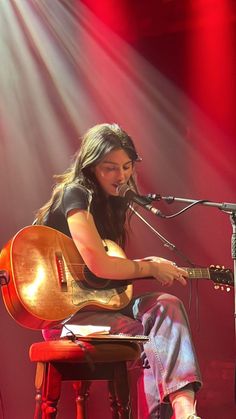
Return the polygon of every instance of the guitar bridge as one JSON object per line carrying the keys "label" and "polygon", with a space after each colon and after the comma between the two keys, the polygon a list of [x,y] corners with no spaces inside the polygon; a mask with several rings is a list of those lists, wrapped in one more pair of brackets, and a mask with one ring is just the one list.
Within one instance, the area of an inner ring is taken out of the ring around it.
{"label": "guitar bridge", "polygon": [[64,261],[61,253],[57,252],[55,254],[56,265],[57,269],[58,279],[59,285],[62,292],[67,292],[67,281],[66,277]]}

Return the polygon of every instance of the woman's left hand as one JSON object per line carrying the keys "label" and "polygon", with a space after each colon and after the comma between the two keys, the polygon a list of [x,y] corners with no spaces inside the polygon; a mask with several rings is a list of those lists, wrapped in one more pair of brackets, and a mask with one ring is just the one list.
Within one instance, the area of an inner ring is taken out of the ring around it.
{"label": "woman's left hand", "polygon": [[177,266],[175,262],[160,257],[154,256],[151,256],[141,259],[155,263],[153,264],[158,264],[158,276],[157,278],[161,285],[166,286],[171,286],[175,280],[182,284],[182,285],[186,285],[187,284],[188,272],[185,270]]}

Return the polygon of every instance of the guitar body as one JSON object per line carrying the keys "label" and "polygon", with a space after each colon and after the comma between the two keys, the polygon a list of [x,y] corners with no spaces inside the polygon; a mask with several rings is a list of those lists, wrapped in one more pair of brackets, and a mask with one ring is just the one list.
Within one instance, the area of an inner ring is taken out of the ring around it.
{"label": "guitar body", "polygon": [[[44,226],[28,226],[19,231],[3,249],[0,255],[0,269],[4,269],[9,275],[9,281],[2,285],[2,294],[7,310],[14,319],[23,326],[33,329],[42,329],[53,325],[83,309],[90,309],[117,310],[126,306],[132,298],[133,286],[124,282],[99,279],[89,272],[72,239],[54,229]],[[105,240],[108,255],[125,258],[123,250],[116,244],[111,241]]]}

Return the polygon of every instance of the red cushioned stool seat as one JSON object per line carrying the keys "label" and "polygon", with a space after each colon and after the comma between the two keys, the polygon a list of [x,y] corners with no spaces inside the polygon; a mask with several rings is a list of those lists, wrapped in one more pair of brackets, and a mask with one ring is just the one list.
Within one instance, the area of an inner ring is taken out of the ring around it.
{"label": "red cushioned stool seat", "polygon": [[140,355],[140,348],[138,343],[125,340],[111,341],[107,340],[81,341],[59,340],[35,343],[31,345],[29,354],[31,361],[37,362],[36,376],[35,380],[36,392],[36,406],[34,419],[38,418],[47,419],[56,418],[57,412],[57,405],[61,391],[61,381],[73,381],[73,386],[76,392],[77,419],[86,419],[86,401],[90,384],[94,380],[107,380],[109,388],[109,395],[113,419],[127,419],[132,417],[129,396],[129,390],[127,374],[126,362],[136,360]]}

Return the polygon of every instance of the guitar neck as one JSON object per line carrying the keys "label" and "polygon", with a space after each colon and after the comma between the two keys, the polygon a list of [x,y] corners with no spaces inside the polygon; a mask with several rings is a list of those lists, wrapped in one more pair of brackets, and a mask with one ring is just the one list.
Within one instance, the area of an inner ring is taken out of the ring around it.
{"label": "guitar neck", "polygon": [[216,267],[212,266],[209,268],[184,268],[188,273],[189,274],[189,278],[202,279],[209,279],[213,281],[218,287],[220,285],[225,286],[230,286],[228,287],[234,286],[234,280],[233,273],[230,269],[226,269],[221,267]]}

